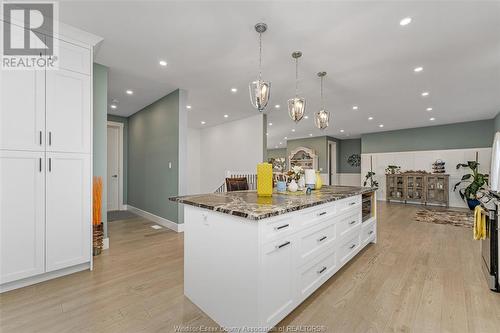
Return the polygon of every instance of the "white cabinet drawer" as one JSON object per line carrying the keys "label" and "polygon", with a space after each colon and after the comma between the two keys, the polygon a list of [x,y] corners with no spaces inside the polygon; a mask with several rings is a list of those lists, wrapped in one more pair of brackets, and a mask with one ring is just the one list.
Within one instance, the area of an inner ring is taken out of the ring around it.
{"label": "white cabinet drawer", "polygon": [[339,252],[339,256],[340,266],[341,266],[351,259],[358,251],[359,250],[361,245],[360,238],[360,233],[358,230],[357,232],[353,232],[347,239],[347,241],[344,241],[340,247]]}
{"label": "white cabinet drawer", "polygon": [[363,225],[362,228],[361,240],[363,244],[365,244],[371,241],[375,238],[376,234],[376,222],[374,221],[366,225]]}
{"label": "white cabinet drawer", "polygon": [[354,211],[347,214],[345,214],[339,217],[337,222],[338,226],[337,228],[339,239],[341,239],[342,238],[353,230],[361,225],[362,221],[361,211],[359,210],[354,210]]}
{"label": "white cabinet drawer", "polygon": [[336,257],[337,253],[336,249],[332,247],[316,260],[302,270],[300,271],[298,284],[299,286],[299,302],[305,299],[338,270],[338,266]]}
{"label": "white cabinet drawer", "polygon": [[299,216],[297,222],[299,223],[298,228],[300,229],[312,227],[327,220],[333,220],[336,214],[336,207],[334,202],[329,203],[312,207],[303,211]]}
{"label": "white cabinet drawer", "polygon": [[361,204],[361,195],[356,195],[358,196],[355,196],[340,200],[336,202],[337,210],[338,213],[342,213],[354,207],[356,207]]}
{"label": "white cabinet drawer", "polygon": [[296,231],[298,226],[296,222],[295,224],[293,216],[287,216],[283,215],[285,216],[275,218],[268,221],[262,221],[257,223],[263,223],[261,230],[262,239],[264,243],[275,240],[279,238],[287,236]]}
{"label": "white cabinet drawer", "polygon": [[312,228],[309,228],[300,233],[298,238],[300,258],[298,263],[300,266],[308,262],[326,248],[332,245],[336,240],[336,229],[337,225],[331,221],[328,220]]}

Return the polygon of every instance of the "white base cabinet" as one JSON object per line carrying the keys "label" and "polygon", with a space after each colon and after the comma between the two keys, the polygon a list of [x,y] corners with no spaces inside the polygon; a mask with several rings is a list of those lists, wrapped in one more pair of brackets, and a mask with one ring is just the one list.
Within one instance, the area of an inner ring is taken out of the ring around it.
{"label": "white base cabinet", "polygon": [[258,221],[253,221],[192,206],[185,204],[184,263],[185,295],[227,331],[236,331],[244,327],[258,328],[260,332],[270,330],[350,260],[370,242],[376,242],[376,214],[363,223],[361,212],[361,195]]}

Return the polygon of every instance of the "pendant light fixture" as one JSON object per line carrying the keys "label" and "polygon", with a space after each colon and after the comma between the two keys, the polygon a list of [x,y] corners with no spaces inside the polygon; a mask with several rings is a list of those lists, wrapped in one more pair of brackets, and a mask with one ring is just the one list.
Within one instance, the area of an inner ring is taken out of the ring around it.
{"label": "pendant light fixture", "polygon": [[326,111],[324,106],[323,89],[323,81],[324,77],[328,74],[325,72],[320,72],[317,74],[319,78],[320,76],[321,84],[321,110],[317,112],[316,111],[314,122],[315,120],[315,124],[319,129],[323,130],[329,126],[329,119],[330,115],[328,111]]}
{"label": "pendant light fixture", "polygon": [[298,60],[302,55],[302,51],[296,51],[292,53],[292,56],[295,60],[296,70],[295,93],[295,97],[288,100],[288,110],[290,118],[297,123],[303,118],[305,111],[305,98],[303,98],[298,96]]}
{"label": "pendant light fixture", "polygon": [[254,107],[261,112],[263,112],[269,101],[270,93],[270,82],[262,81],[262,35],[267,29],[267,25],[264,23],[258,23],[255,25],[255,29],[259,35],[259,75],[258,80],[254,81],[249,84],[249,89],[251,102]]}

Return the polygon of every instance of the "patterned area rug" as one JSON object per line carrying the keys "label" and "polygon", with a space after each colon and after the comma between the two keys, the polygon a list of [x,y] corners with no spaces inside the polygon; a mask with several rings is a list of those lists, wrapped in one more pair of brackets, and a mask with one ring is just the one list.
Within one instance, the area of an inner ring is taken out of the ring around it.
{"label": "patterned area rug", "polygon": [[416,221],[421,222],[440,224],[446,224],[468,228],[472,228],[473,224],[473,213],[468,211],[437,210],[429,209],[419,209],[416,213]]}

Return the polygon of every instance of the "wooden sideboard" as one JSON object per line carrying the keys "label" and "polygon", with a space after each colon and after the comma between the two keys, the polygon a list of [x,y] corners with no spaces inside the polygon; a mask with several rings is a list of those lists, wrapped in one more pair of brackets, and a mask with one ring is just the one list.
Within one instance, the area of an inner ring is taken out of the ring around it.
{"label": "wooden sideboard", "polygon": [[444,205],[448,207],[449,203],[449,175],[445,174],[415,173],[402,173],[398,174],[386,174],[386,199],[389,203],[392,200],[403,201],[406,203],[407,201],[416,202],[424,204],[430,203]]}

